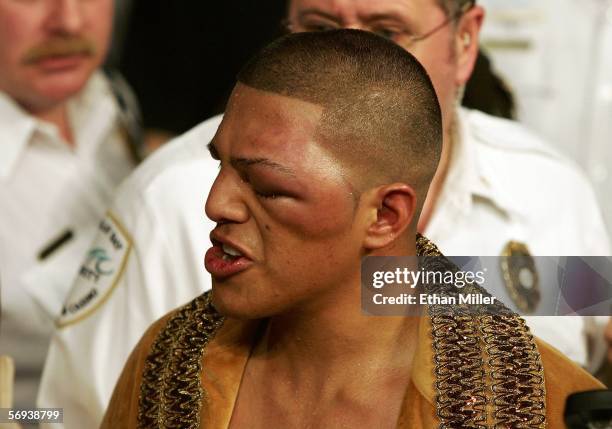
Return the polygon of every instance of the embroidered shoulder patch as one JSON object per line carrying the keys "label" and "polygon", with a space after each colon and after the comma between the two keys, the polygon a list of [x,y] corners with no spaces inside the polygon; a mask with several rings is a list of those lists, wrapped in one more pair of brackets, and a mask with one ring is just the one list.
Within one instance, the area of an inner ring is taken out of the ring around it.
{"label": "embroidered shoulder patch", "polygon": [[85,259],[79,270],[77,278],[65,302],[60,316],[56,323],[59,328],[76,323],[88,317],[108,299],[122,277],[132,245],[132,240],[129,234],[118,219],[109,211],[105,218],[100,222],[96,238],[86,255]]}

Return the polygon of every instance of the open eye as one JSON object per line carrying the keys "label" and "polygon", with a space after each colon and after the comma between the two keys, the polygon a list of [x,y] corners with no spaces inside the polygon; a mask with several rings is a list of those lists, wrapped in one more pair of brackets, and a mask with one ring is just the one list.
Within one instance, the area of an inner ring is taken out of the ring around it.
{"label": "open eye", "polygon": [[301,31],[310,32],[318,32],[339,29],[340,27],[338,24],[328,20],[310,19],[306,20],[299,25]]}
{"label": "open eye", "polygon": [[310,27],[309,26],[307,31],[312,32],[319,32],[332,30],[336,29],[336,27],[328,25],[322,24],[318,24],[320,25],[314,25]]}
{"label": "open eye", "polygon": [[376,34],[387,39],[392,40],[396,40],[398,37],[402,32],[403,31],[387,26],[379,26],[377,27],[373,27],[371,31]]}

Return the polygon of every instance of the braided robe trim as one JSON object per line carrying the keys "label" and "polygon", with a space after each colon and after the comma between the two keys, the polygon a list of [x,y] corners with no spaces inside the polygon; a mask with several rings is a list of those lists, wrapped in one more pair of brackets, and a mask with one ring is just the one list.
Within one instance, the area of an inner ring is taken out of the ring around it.
{"label": "braided robe trim", "polygon": [[[475,313],[474,306],[460,305],[451,306],[433,305],[429,306],[432,328],[436,398],[436,409],[441,429],[486,428],[546,428],[545,395],[543,368],[534,339],[524,321],[510,310],[497,301],[493,304],[480,306]],[[417,255],[422,256],[432,256],[436,258],[423,258],[427,271],[458,271],[457,267],[442,256],[437,247],[420,235],[417,241]],[[429,285],[425,291],[450,296],[458,296],[458,289],[451,285]],[[491,296],[478,285],[471,284],[461,289],[461,293],[475,293]]]}
{"label": "braided robe trim", "polygon": [[223,323],[223,319],[216,311],[211,303],[211,293],[207,292],[180,309],[167,323],[154,342],[144,367],[139,401],[138,428],[159,428],[198,429],[200,424],[200,408],[205,395],[200,382],[201,360],[206,346]]}

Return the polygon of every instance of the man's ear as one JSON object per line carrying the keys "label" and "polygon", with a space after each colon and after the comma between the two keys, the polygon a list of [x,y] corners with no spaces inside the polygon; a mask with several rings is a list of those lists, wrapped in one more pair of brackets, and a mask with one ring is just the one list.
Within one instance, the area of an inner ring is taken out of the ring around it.
{"label": "man's ear", "polygon": [[456,60],[457,64],[456,81],[457,86],[465,85],[471,76],[479,51],[479,35],[485,14],[484,9],[480,6],[476,5],[463,14],[457,25],[454,42],[455,46]]}
{"label": "man's ear", "polygon": [[391,244],[409,228],[410,228],[415,218],[417,207],[416,193],[411,186],[399,183],[381,187],[375,190],[372,196],[371,204],[376,211],[375,219],[371,220],[368,227],[364,241],[364,248],[372,250],[383,248]]}

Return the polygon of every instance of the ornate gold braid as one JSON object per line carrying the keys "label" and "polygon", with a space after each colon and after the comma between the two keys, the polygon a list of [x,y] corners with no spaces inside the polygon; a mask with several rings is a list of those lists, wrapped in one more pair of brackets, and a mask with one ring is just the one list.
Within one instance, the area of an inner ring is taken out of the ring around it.
{"label": "ornate gold braid", "polygon": [[[542,364],[533,338],[523,320],[499,302],[491,305],[469,306],[430,305],[429,310],[432,326],[437,414],[441,423],[439,428],[542,428],[546,427],[544,378]],[[424,257],[422,263],[428,271],[457,271],[457,267],[445,258],[433,243],[419,235],[417,239],[417,254]],[[427,285],[426,292],[457,297],[459,290],[451,285]],[[461,293],[475,293],[491,296],[484,290],[473,283],[461,289]],[[487,404],[492,404],[492,415],[487,414]],[[486,389],[488,377],[492,388]]]}
{"label": "ornate gold braid", "polygon": [[494,395],[495,415],[495,420],[510,428],[538,428],[545,427],[545,395],[543,369],[539,354],[534,341],[523,319],[515,316],[488,315],[481,318],[482,330],[487,352],[489,357],[488,364],[491,369],[491,376],[493,381],[492,390]]}
{"label": "ornate gold braid", "polygon": [[207,344],[223,324],[223,319],[212,306],[210,290],[178,310],[169,320],[157,337],[146,360],[144,368],[139,401],[138,428],[159,428],[198,429],[200,422],[200,407],[205,395],[200,383],[201,363],[204,350]]}

